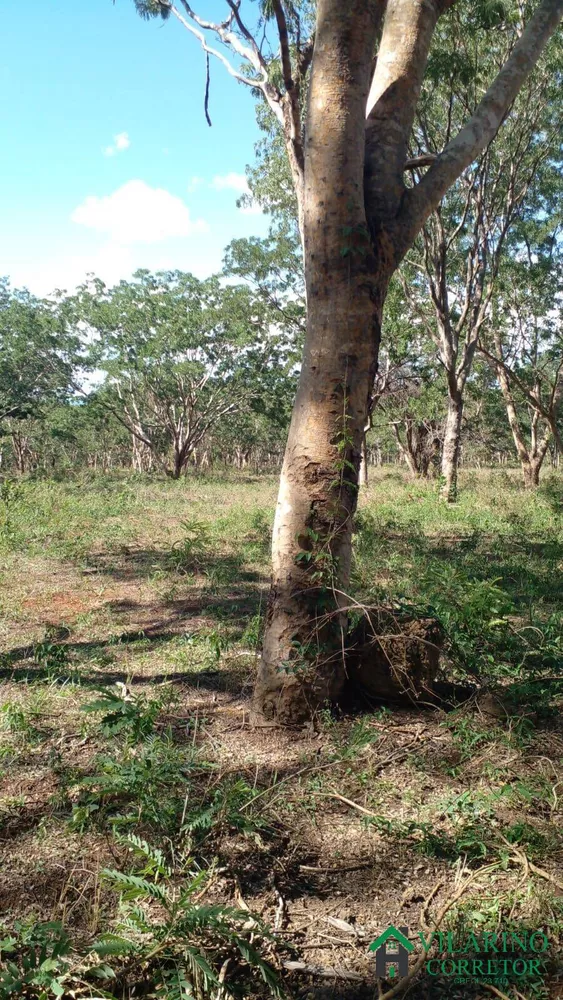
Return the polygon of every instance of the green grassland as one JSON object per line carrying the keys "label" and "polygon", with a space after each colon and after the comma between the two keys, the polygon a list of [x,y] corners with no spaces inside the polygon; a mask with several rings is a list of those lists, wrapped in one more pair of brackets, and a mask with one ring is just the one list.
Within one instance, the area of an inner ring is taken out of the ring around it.
{"label": "green grassland", "polygon": [[[504,996],[543,999],[557,995],[557,944],[562,931],[563,665],[563,488],[560,477],[547,476],[538,492],[522,492],[516,472],[464,471],[457,505],[440,502],[435,483],[409,480],[397,469],[380,469],[362,494],[356,521],[352,597],[370,604],[393,602],[439,618],[445,631],[444,677],[485,681],[502,691],[502,711],[490,714],[478,699],[456,710],[379,704],[350,716],[326,712],[303,733],[252,727],[248,709],[267,596],[269,541],[276,491],[276,477],[225,474],[164,481],[147,477],[93,475],[64,481],[4,481],[0,507],[0,913],[0,997],[224,997],[230,990],[243,996],[377,997],[369,943],[388,923],[429,926],[466,878],[472,881],[443,917],[443,928],[545,928],[553,945],[540,981],[495,986]],[[430,987],[423,977],[407,994],[412,998],[494,996],[485,986],[436,978]]]}

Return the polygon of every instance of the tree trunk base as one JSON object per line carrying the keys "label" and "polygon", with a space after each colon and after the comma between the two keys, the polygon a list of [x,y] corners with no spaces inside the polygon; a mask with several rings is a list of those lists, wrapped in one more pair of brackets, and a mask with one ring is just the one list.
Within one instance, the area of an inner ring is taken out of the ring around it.
{"label": "tree trunk base", "polygon": [[256,684],[253,697],[253,718],[289,727],[295,726],[300,727],[309,722],[318,714],[319,707],[333,705],[340,702],[345,685],[345,671],[343,663],[331,663],[329,670],[308,677],[305,672],[270,672],[263,674]]}
{"label": "tree trunk base", "polygon": [[440,704],[441,696],[434,686],[439,669],[444,633],[438,621],[432,618],[418,619],[391,608],[367,609],[366,615],[345,637],[344,648],[333,652],[329,662],[317,665],[311,672],[262,671],[255,689],[253,703],[253,720],[298,728],[314,720],[320,709],[357,701],[358,696],[384,701]]}
{"label": "tree trunk base", "polygon": [[392,609],[378,608],[369,611],[369,619],[365,616],[350,634],[346,662],[347,666],[348,684],[354,689],[373,698],[386,700],[415,702],[429,700],[434,697],[433,686],[438,673],[441,653],[444,641],[444,633],[438,621],[432,618],[417,619]]}

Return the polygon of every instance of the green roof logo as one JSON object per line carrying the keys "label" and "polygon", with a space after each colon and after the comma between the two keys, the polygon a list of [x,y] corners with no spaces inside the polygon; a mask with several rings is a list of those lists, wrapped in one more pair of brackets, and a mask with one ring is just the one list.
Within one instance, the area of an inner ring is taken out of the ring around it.
{"label": "green roof logo", "polygon": [[[398,967],[399,975],[405,977],[408,973],[408,958],[410,953],[414,951],[414,945],[408,940],[408,927],[397,927],[390,925],[383,933],[371,943],[368,950],[376,954],[376,976],[383,978],[394,978],[396,974],[396,967]],[[388,941],[394,942],[395,946],[393,950],[387,949]]]}

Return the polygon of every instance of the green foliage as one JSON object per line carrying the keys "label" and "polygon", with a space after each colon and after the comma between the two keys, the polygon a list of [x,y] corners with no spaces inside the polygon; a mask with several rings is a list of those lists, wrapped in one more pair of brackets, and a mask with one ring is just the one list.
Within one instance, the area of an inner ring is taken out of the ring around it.
{"label": "green foliage", "polygon": [[212,876],[212,870],[189,870],[193,863],[188,859],[178,879],[160,851],[134,835],[120,840],[138,857],[136,872],[106,869],[102,873],[105,883],[118,893],[120,901],[119,919],[115,928],[100,934],[89,946],[73,944],[61,923],[16,922],[0,941],[0,1000],[25,997],[47,1000],[80,995],[115,1000],[123,995],[122,986],[111,986],[112,982],[126,982],[132,991],[151,989],[151,996],[172,1000],[184,1000],[188,996],[198,1000],[213,996],[221,984],[220,973],[226,957],[231,965],[231,974],[224,984],[226,993],[233,993],[232,980],[236,967],[236,979],[245,984],[258,976],[272,996],[281,997],[282,990],[277,974],[264,954],[273,939],[260,920],[248,912],[227,906],[199,902]]}
{"label": "green foliage", "polygon": [[2,727],[12,733],[26,733],[29,729],[30,725],[28,713],[21,704],[12,702],[5,702],[0,707]]}
{"label": "green foliage", "polygon": [[143,694],[131,695],[124,685],[116,685],[116,690],[105,688],[98,688],[102,696],[81,706],[83,711],[90,713],[104,713],[100,723],[102,732],[107,736],[121,735],[126,737],[133,743],[139,743],[154,731],[156,720],[164,704],[163,699],[149,698]]}
{"label": "green foliage", "polygon": [[35,997],[39,1000],[49,1000],[65,996],[68,983],[72,949],[68,935],[59,922],[36,923],[25,923],[18,920],[9,932],[4,928],[6,936],[0,940],[0,1000],[10,1000],[24,997]]}
{"label": "green foliage", "polygon": [[64,673],[68,662],[68,651],[65,645],[52,639],[48,631],[44,640],[34,645],[33,652],[34,661],[39,665],[44,668],[48,676],[55,678]]}
{"label": "green foliage", "polygon": [[250,410],[253,402],[266,395],[280,373],[282,377],[291,361],[291,340],[284,332],[272,333],[273,311],[267,302],[246,286],[223,285],[216,276],[203,281],[181,271],[151,272],[140,269],[132,282],[121,281],[115,288],[108,288],[97,278],[82,286],[64,305],[71,324],[86,323],[93,334],[89,346],[90,364],[107,373],[103,393],[98,393],[99,404],[111,410],[132,435],[140,452],[139,463],[149,456],[160,469],[177,478],[204,437],[227,414]]}
{"label": "green foliage", "polygon": [[253,808],[253,801],[257,793],[244,779],[236,776],[222,777],[208,788],[209,772],[215,769],[203,760],[195,747],[179,747],[169,736],[145,736],[142,744],[134,746],[126,746],[118,753],[96,757],[94,773],[82,778],[72,791],[75,799],[70,821],[73,828],[82,832],[92,826],[100,827],[109,826],[114,832],[147,829],[152,835],[167,836],[175,835],[198,847],[209,839],[216,841],[224,834],[238,832],[259,842],[259,831],[266,828],[266,823]]}
{"label": "green foliage", "polygon": [[182,539],[175,542],[172,547],[169,558],[170,564],[177,572],[184,573],[204,568],[209,554],[210,539],[209,526],[201,520],[193,519],[180,521],[180,526],[184,532]]}
{"label": "green foliage", "polygon": [[198,843],[210,833],[216,839],[227,833],[239,832],[253,839],[257,844],[261,844],[259,831],[266,828],[266,821],[252,809],[254,800],[259,793],[243,778],[229,777],[223,779],[205,800],[189,809],[183,827],[190,835],[193,842]]}
{"label": "green foliage", "polygon": [[152,18],[159,17],[163,20],[167,19],[171,13],[169,5],[159,0],[134,0],[135,7],[137,12],[143,19],[148,20]]}
{"label": "green foliage", "polygon": [[253,649],[259,649],[262,641],[264,626],[264,618],[260,613],[251,617],[246,625],[241,637],[241,641],[244,645],[249,646]]}
{"label": "green foliage", "polygon": [[9,420],[26,421],[29,417],[40,412],[41,408],[58,399],[63,399],[70,391],[70,384],[77,351],[77,338],[62,328],[53,304],[37,299],[26,290],[11,290],[8,279],[0,278],[0,435],[6,432],[2,421]]}
{"label": "green foliage", "polygon": [[[96,772],[80,780],[78,788],[78,798],[72,809],[71,824],[75,829],[84,830],[94,823],[99,826],[106,824],[115,829],[129,829],[139,824],[153,831],[169,833],[179,829],[186,793],[196,770],[197,751],[192,748],[181,748],[174,743],[170,735],[150,736],[138,747],[124,747],[119,754],[99,755],[95,762]],[[204,766],[200,762],[197,766],[200,772]]]}
{"label": "green foliage", "polygon": [[[259,919],[245,911],[218,904],[205,904],[197,901],[204,891],[211,874],[208,870],[190,871],[177,886],[171,884],[172,870],[164,863],[162,854],[138,838],[130,838],[129,843],[143,862],[141,875],[106,869],[103,874],[107,883],[119,892],[121,900],[121,919],[116,933],[101,935],[92,948],[100,957],[124,955],[128,962],[150,967],[149,975],[157,996],[171,1000],[182,1000],[187,995],[198,999],[211,996],[220,984],[220,970],[226,955],[253,974],[258,974],[272,995],[280,996],[281,988],[276,972],[261,952],[271,938]],[[227,992],[231,993],[230,976],[224,985]],[[158,916],[151,911],[155,901],[158,905]]]}

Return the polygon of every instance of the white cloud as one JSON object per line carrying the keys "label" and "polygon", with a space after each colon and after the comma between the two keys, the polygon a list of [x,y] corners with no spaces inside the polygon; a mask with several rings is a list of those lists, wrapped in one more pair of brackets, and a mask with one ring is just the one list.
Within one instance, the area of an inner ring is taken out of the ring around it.
{"label": "white cloud", "polygon": [[120,152],[127,150],[130,146],[130,141],[128,133],[126,131],[113,135],[114,143],[108,146],[103,149],[103,153],[106,157],[110,157]]}
{"label": "white cloud", "polygon": [[[216,190],[232,190],[236,192],[240,195],[250,195],[251,193],[247,180],[245,176],[234,172],[231,172],[225,175],[219,175],[215,176],[209,186]],[[241,214],[250,215],[257,215],[262,214],[262,209],[257,202],[253,201],[251,204],[240,206],[239,210]]]}
{"label": "white cloud", "polygon": [[[178,269],[195,274],[198,278],[204,278],[220,269],[223,250],[221,245],[204,245],[195,246],[189,240],[183,248],[170,248],[162,245],[126,247],[108,243],[88,251],[49,256],[46,252],[34,260],[26,259],[11,263],[10,273],[14,287],[28,287],[35,295],[50,295],[57,287],[71,292],[92,273],[99,277],[110,287],[122,279],[129,280],[136,269],[145,268],[151,271]],[[0,273],[6,273],[7,269],[0,260]],[[93,241],[98,239],[92,234]]]}
{"label": "white cloud", "polygon": [[207,231],[208,227],[204,220],[192,220],[188,208],[182,200],[164,189],[151,187],[142,180],[130,180],[111,194],[103,197],[89,196],[72,213],[71,220],[98,232],[108,234],[113,243],[125,246],[137,243],[155,243],[174,237],[184,237],[194,233]]}
{"label": "white cloud", "polygon": [[216,190],[223,190],[227,189],[236,191],[240,193],[249,193],[249,189],[247,180],[245,176],[234,172],[221,176],[215,176],[210,186]]}

